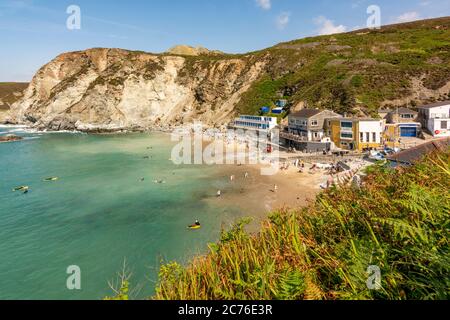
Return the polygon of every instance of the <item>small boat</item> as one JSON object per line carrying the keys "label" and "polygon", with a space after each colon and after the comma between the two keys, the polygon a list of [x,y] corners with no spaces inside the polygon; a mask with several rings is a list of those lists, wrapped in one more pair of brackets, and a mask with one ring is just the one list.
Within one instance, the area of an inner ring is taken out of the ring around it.
{"label": "small boat", "polygon": [[187,229],[196,230],[201,229],[201,225],[192,225],[187,227],[189,228]]}
{"label": "small boat", "polygon": [[59,180],[59,178],[57,177],[50,177],[43,180],[45,182],[51,182]]}

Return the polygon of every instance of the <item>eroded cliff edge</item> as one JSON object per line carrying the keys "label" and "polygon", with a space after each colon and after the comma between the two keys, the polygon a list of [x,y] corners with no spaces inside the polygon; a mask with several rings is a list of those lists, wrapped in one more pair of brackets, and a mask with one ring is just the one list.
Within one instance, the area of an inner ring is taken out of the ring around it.
{"label": "eroded cliff edge", "polygon": [[125,130],[165,129],[198,119],[208,126],[221,126],[226,124],[234,114],[235,105],[243,94],[260,75],[265,65],[264,61],[254,61],[247,57],[239,58],[214,56],[195,58],[164,54],[160,55],[117,49],[105,49],[101,48],[63,54],[41,68],[34,77],[21,100],[14,104],[11,109],[8,122],[26,124],[39,128],[53,130],[75,130],[93,132],[103,132]]}

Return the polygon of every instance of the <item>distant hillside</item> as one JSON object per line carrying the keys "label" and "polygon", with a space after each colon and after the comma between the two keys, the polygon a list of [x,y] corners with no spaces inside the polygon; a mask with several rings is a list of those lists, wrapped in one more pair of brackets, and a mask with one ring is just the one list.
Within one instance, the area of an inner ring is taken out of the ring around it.
{"label": "distant hillside", "polygon": [[24,122],[51,129],[75,129],[94,132],[127,129],[169,128],[198,119],[210,126],[225,126],[238,113],[256,114],[261,106],[272,105],[280,98],[287,99],[290,107],[301,103],[320,108],[330,108],[341,113],[367,115],[376,115],[377,108],[389,105],[412,106],[437,100],[449,99],[450,89],[450,17],[446,17],[383,27],[379,30],[361,30],[343,34],[307,38],[279,44],[267,49],[246,54],[232,55],[219,53],[211,54],[186,46],[175,48],[171,53],[157,54],[117,49],[96,49],[62,54],[39,70],[22,99],[12,107],[10,122]]}
{"label": "distant hillside", "polygon": [[399,106],[408,105],[412,106],[429,101],[449,99],[450,90],[450,17],[441,18],[388,26],[383,27],[379,30],[361,30],[348,33],[302,39],[280,44],[269,49],[254,53],[260,60],[267,59],[271,62],[267,66],[266,71],[244,96],[238,107],[241,112],[255,112],[260,105],[269,104],[281,97],[286,98],[294,105],[300,101],[304,101],[315,107],[332,108],[339,112],[357,112],[361,110],[368,114],[374,114],[378,107],[391,104]]}
{"label": "distant hillside", "polygon": [[6,82],[4,83],[0,82],[0,109],[4,110],[9,109],[10,105],[17,101],[18,100],[23,97],[23,91],[27,88],[28,84],[29,83],[10,83]]}

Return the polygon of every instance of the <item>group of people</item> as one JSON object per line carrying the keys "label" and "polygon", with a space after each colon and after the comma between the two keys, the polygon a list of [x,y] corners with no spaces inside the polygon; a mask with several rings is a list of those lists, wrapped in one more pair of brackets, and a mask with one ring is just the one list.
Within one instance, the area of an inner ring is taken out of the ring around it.
{"label": "group of people", "polygon": [[[222,191],[220,190],[218,190],[216,194],[217,197],[221,197],[222,195]],[[230,178],[230,180],[231,182],[235,181],[236,177],[235,175],[231,175]],[[249,173],[247,172],[245,172],[244,177],[245,179],[249,178]]]}

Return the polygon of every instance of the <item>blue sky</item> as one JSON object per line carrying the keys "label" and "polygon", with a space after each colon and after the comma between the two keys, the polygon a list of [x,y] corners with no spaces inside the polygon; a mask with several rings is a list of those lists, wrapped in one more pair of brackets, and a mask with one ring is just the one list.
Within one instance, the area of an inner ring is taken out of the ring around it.
{"label": "blue sky", "polygon": [[[383,24],[450,15],[450,1],[445,0],[184,0],[38,0],[0,0],[0,81],[29,81],[38,68],[62,52],[86,49],[93,47],[114,47],[152,52],[162,52],[176,44],[199,45],[232,53],[246,52],[271,46],[279,42],[321,34],[348,31],[361,27],[365,27],[368,16],[366,12],[368,6],[374,4],[380,7]],[[81,30],[67,30],[66,21],[69,16],[66,12],[69,5],[77,5],[81,10]]]}

